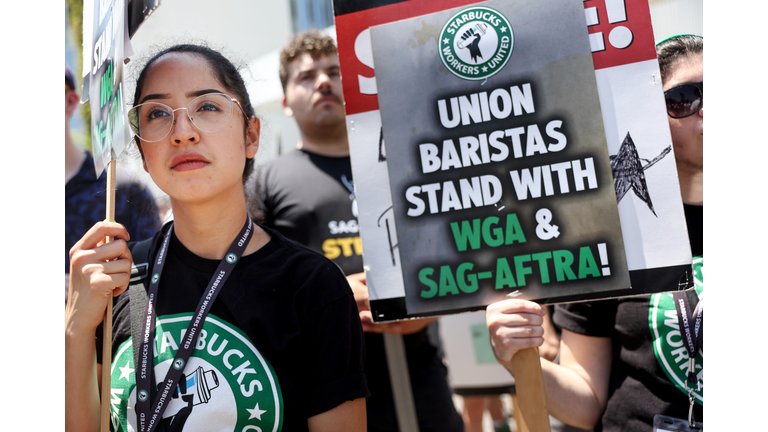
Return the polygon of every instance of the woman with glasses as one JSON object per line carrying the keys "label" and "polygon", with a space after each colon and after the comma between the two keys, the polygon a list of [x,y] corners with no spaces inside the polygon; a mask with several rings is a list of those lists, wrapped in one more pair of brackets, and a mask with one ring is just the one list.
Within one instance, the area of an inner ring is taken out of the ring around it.
{"label": "woman with glasses", "polygon": [[[247,212],[244,182],[251,171],[259,143],[260,127],[238,69],[218,52],[198,45],[177,45],[162,51],[149,60],[139,76],[129,120],[146,170],[161,189],[169,195],[174,216],[145,247],[148,276],[138,292],[129,285],[132,264],[139,250],[120,223],[99,222],[72,249],[70,291],[65,323],[66,423],[68,432],[99,430],[100,390],[110,392],[112,430],[220,431],[364,431],[366,388],[363,372],[363,338],[354,298],[342,272],[333,263],[269,229],[253,223]],[[113,301],[113,320],[111,389],[101,389],[101,327],[108,301]]]}
{"label": "woman with glasses", "polygon": [[[679,430],[702,430],[690,427],[703,420],[703,330],[692,334],[693,350],[682,341],[682,327],[675,305],[678,299],[667,293],[556,306],[552,321],[562,329],[559,364],[541,360],[549,413],[567,424],[581,428],[608,432]],[[667,38],[656,46],[680,182],[693,258],[695,292],[683,300],[691,312],[684,315],[692,323],[703,315],[703,236],[702,221],[703,199],[703,39],[692,34]],[[496,357],[513,374],[511,359],[518,350],[543,345],[542,319],[544,308],[535,303],[522,300],[506,300],[487,306],[487,322]]]}

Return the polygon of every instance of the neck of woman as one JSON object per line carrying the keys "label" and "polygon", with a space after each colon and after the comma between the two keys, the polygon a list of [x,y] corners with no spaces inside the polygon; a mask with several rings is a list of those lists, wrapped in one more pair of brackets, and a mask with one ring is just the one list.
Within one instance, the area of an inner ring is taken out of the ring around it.
{"label": "neck of woman", "polygon": [[678,175],[682,200],[684,204],[697,205],[703,205],[703,170],[682,169],[678,166]]}
{"label": "neck of woman", "polygon": [[[247,213],[244,192],[239,199],[219,200],[203,203],[184,203],[171,199],[174,217],[174,232],[181,243],[194,254],[203,258],[219,260],[223,258],[245,224],[247,219]],[[245,251],[245,255],[252,253],[268,242],[269,238],[268,234],[254,224],[251,239]]]}

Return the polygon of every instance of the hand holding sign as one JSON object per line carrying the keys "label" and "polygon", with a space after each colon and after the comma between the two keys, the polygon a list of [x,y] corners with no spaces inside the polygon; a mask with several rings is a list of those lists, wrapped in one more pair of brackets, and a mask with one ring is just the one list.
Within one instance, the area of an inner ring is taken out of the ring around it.
{"label": "hand holding sign", "polygon": [[494,352],[499,362],[512,372],[511,360],[519,350],[538,347],[544,344],[544,330],[542,326],[545,309],[537,303],[520,299],[508,299],[489,305],[486,310],[486,319]]}

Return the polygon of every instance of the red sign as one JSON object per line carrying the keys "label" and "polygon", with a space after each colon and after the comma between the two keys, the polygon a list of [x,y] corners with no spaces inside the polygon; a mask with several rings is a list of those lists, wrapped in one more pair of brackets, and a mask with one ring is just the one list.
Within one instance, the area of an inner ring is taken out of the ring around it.
{"label": "red sign", "polygon": [[[335,17],[340,64],[344,75],[343,85],[347,115],[378,110],[378,101],[375,88],[375,74],[369,43],[357,43],[359,38],[364,39],[366,30],[370,27],[463,6],[479,2],[471,0],[444,0],[440,1],[412,0],[341,15]],[[595,70],[653,59],[656,55],[648,2],[644,0],[584,0],[586,22],[592,48]]]}
{"label": "red sign", "polygon": [[600,69],[648,60],[656,59],[656,54],[650,15],[649,5],[647,1],[619,0],[585,0],[584,4],[585,12],[593,55],[594,69]]}

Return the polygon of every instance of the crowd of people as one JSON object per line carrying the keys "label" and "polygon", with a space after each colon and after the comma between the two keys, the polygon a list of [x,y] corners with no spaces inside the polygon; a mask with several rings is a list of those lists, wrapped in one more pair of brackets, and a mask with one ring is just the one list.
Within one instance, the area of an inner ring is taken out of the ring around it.
{"label": "crowd of people", "polygon": [[[490,409],[499,430],[509,430],[499,398],[467,398],[463,415],[456,408],[439,339],[434,338],[437,317],[375,324],[371,317],[361,249],[328,258],[324,246],[329,241],[360,242],[330,226],[357,220],[338,53],[334,39],[316,30],[299,34],[280,52],[280,74],[285,114],[295,119],[301,136],[295,150],[255,167],[262,129],[238,67],[220,53],[205,46],[181,44],[158,51],[141,68],[128,118],[144,168],[169,199],[174,219],[160,226],[159,211],[147,191],[133,182],[120,186],[116,222],[104,222],[103,176],[96,178],[91,157],[66,138],[66,291],[65,334],[66,430],[91,431],[99,429],[102,356],[102,326],[108,301],[113,303],[111,411],[113,430],[170,430],[399,431],[398,420],[382,334],[402,335],[419,431],[452,432],[476,430],[484,409]],[[652,431],[655,415],[703,422],[703,390],[680,385],[659,365],[656,338],[649,328],[649,310],[674,311],[674,304],[654,295],[555,306],[552,317],[561,337],[541,359],[548,409],[553,416],[568,425],[594,431]],[[658,43],[657,50],[686,219],[695,266],[703,267],[703,39],[683,34]],[[504,300],[487,307],[487,323],[495,356],[514,376],[511,359],[519,350],[544,345],[545,307],[525,300]],[[75,83],[69,68],[65,69],[67,120],[79,103]],[[689,297],[692,309],[703,310],[703,283]],[[703,376],[703,346],[691,359],[696,376]]]}

